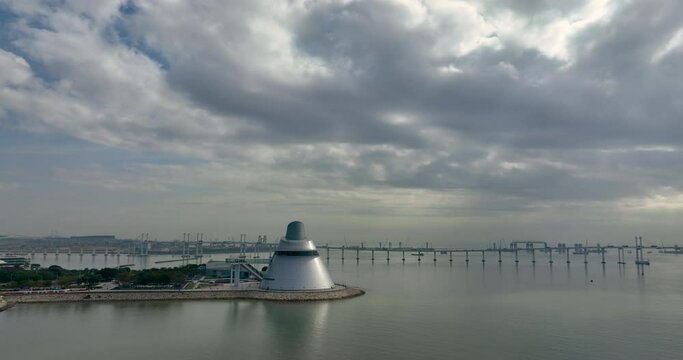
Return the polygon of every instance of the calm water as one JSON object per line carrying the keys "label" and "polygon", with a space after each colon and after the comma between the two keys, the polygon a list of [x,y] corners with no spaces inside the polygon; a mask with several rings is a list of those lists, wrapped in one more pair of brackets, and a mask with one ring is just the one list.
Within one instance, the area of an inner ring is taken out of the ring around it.
{"label": "calm water", "polygon": [[604,269],[594,254],[586,268],[580,256],[573,257],[570,268],[562,260],[549,267],[546,258],[538,256],[536,267],[523,257],[518,267],[508,257],[500,267],[492,256],[484,266],[473,257],[469,266],[458,256],[451,267],[445,255],[434,265],[429,257],[419,266],[413,256],[403,265],[397,256],[392,262],[361,260],[331,261],[329,268],[337,282],[361,286],[367,290],[366,296],[342,301],[292,304],[249,301],[206,301],[87,304],[22,305],[0,314],[0,348],[4,359],[204,359],[250,358],[257,359],[444,359],[683,359],[683,256],[648,254],[654,264],[639,277],[631,258],[625,267],[620,267],[610,255]]}

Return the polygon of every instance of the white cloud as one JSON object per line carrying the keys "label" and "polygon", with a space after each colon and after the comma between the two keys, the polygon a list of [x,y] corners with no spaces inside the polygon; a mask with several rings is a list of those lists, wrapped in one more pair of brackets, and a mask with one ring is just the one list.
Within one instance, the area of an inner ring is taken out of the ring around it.
{"label": "white cloud", "polygon": [[0,74],[0,86],[20,86],[25,85],[33,79],[30,67],[24,59],[12,53],[0,49],[0,66],[3,70]]}
{"label": "white cloud", "polygon": [[651,62],[656,63],[669,54],[674,51],[680,48],[683,43],[683,28],[680,28],[675,32],[665,44],[665,45],[658,50],[652,55]]}
{"label": "white cloud", "polygon": [[683,192],[669,187],[654,189],[651,194],[644,197],[639,198],[625,199],[622,203],[624,207],[627,211],[635,212],[644,211],[653,213],[662,212],[683,212]]}
{"label": "white cloud", "polygon": [[572,10],[567,13],[551,9],[528,17],[522,16],[510,10],[497,13],[491,17],[490,22],[504,42],[511,41],[518,42],[526,47],[537,49],[547,56],[568,62],[572,62],[575,55],[572,46],[572,38],[582,31],[597,24],[609,22],[610,18],[617,7],[618,1],[608,0],[587,0],[584,5]]}
{"label": "white cloud", "polygon": [[495,35],[497,30],[496,26],[482,16],[481,11],[475,3],[463,1],[426,1],[429,11],[429,17],[425,24],[433,33],[438,34],[433,49],[433,56],[438,58],[455,56],[460,57],[483,47],[490,47],[499,50],[503,45]]}

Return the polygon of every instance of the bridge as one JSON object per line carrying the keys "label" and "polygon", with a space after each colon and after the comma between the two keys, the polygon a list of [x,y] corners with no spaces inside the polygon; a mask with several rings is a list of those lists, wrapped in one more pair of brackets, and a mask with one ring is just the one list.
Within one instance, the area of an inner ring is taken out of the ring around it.
{"label": "bridge", "polygon": [[[487,248],[483,249],[467,248],[408,247],[393,248],[389,247],[340,246],[321,245],[317,248],[325,250],[326,259],[330,261],[330,251],[333,250],[339,254],[342,261],[346,259],[347,253],[355,254],[355,260],[359,261],[361,252],[370,254],[371,261],[376,260],[376,254],[384,254],[387,262],[399,254],[402,262],[406,262],[406,254],[417,258],[418,263],[430,255],[433,262],[438,260],[437,254],[448,255],[448,261],[453,263],[453,254],[465,254],[465,262],[469,262],[472,256],[480,256],[481,262],[486,262],[486,255],[492,253],[496,256],[499,263],[503,262],[503,253],[511,253],[515,263],[519,263],[519,251],[525,252],[531,255],[531,262],[536,263],[536,257],[537,253],[547,254],[549,263],[553,264],[558,257],[563,255],[567,264],[571,263],[571,249],[563,244],[556,246],[548,246],[546,242],[516,242],[523,243],[546,244],[541,248],[527,246],[521,249],[517,246],[511,246],[507,248]],[[640,243],[636,246],[631,247],[628,245],[610,246],[587,246],[575,244],[573,255],[583,255],[583,262],[587,264],[589,253],[599,254],[602,265],[606,263],[605,254],[616,249],[619,264],[625,264],[626,252],[636,251],[636,264],[641,265],[649,265],[649,260],[645,261],[643,252],[647,249],[649,251],[656,250],[660,253],[669,254],[683,254],[683,247],[679,245],[669,246],[659,246],[653,245],[647,248]]]}

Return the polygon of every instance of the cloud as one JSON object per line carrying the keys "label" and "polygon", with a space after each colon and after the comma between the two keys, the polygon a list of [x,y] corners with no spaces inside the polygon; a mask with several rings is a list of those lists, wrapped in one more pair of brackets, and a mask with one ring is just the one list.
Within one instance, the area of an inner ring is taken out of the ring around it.
{"label": "cloud", "polygon": [[[328,199],[345,202],[344,209],[390,203],[382,211],[416,202],[422,214],[484,214],[501,211],[526,213],[570,203],[596,207],[655,196],[676,199],[683,190],[680,179],[683,130],[681,92],[681,37],[683,5],[674,0],[654,0],[646,3],[600,0],[552,1],[335,1],[246,2],[70,1],[57,4],[49,1],[2,1],[0,8],[4,34],[0,39],[0,121],[27,132],[58,133],[109,147],[166,154],[177,164],[133,164],[122,174],[94,163],[56,171],[58,179],[73,184],[91,184],[118,191],[165,192],[203,187],[241,197],[228,189],[234,186],[263,201],[275,193],[287,194],[316,212]],[[218,204],[231,204],[231,198],[220,198]]]}
{"label": "cloud", "polygon": [[17,183],[6,183],[0,182],[0,191],[7,191],[17,189],[21,186]]}

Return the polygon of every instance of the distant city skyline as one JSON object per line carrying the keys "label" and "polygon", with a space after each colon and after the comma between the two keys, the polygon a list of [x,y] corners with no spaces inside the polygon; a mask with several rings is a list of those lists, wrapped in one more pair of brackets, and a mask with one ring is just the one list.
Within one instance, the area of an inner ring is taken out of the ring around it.
{"label": "distant city skyline", "polygon": [[302,220],[315,243],[432,242],[437,245],[482,244],[504,240],[546,240],[550,242],[630,243],[636,234],[649,242],[680,243],[683,238],[683,84],[683,2],[672,0],[633,2],[618,0],[575,0],[558,3],[537,0],[419,1],[204,1],[200,2],[128,1],[40,1],[0,0],[0,234],[28,236],[113,234],[120,238],[135,238],[143,231],[160,240],[179,239],[184,232],[204,232],[209,239],[264,234],[275,240],[290,221]]}

